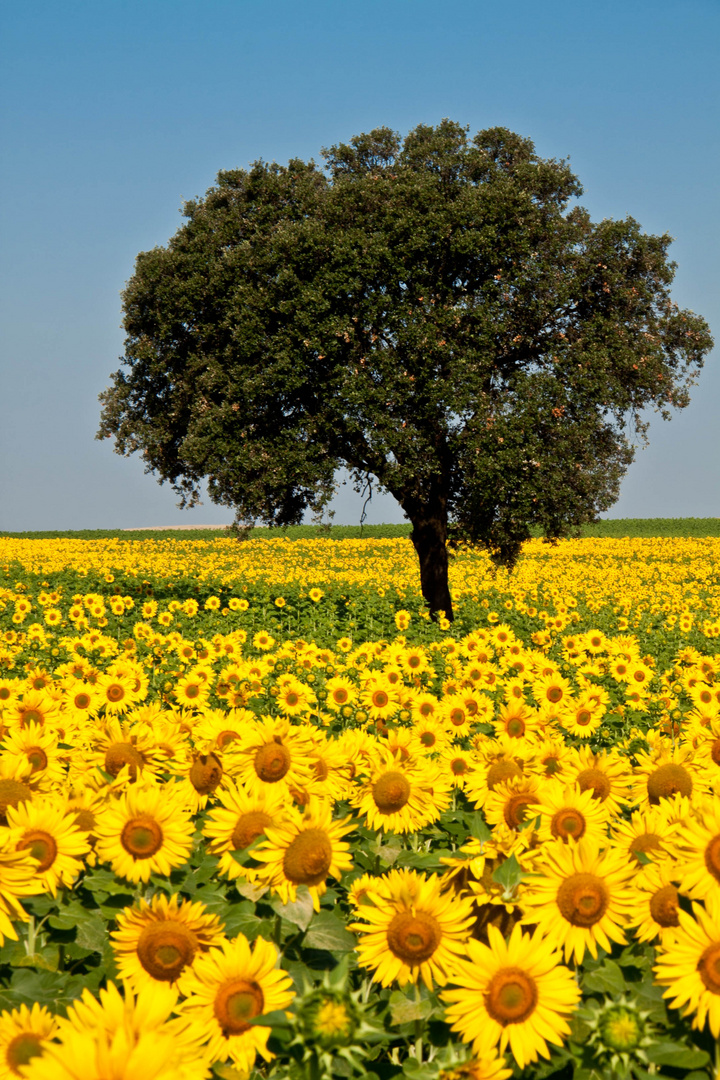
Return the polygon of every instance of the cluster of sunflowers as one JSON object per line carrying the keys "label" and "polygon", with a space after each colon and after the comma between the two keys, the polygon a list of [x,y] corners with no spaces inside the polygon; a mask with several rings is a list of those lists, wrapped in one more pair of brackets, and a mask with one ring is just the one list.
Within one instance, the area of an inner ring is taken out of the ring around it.
{"label": "cluster of sunflowers", "polygon": [[[396,611],[394,636],[355,645],[347,634],[328,647],[240,627],[253,598],[171,600],[170,615],[217,620],[199,637],[161,623],[158,603],[95,591],[66,598],[48,581],[38,591],[7,588],[0,698],[0,1075],[40,1080],[193,1080],[210,1076],[416,1076],[416,1080],[504,1080],[515,1069],[534,1076],[643,1076],[669,1067],[708,1077],[710,1040],[720,1038],[720,799],[713,794],[720,763],[720,660],[695,647],[679,645],[665,667],[637,638],[571,622],[572,634],[523,635],[516,596],[507,618],[458,636],[437,627],[437,641],[409,640],[410,611]],[[46,617],[34,632],[28,620],[39,608]]]}

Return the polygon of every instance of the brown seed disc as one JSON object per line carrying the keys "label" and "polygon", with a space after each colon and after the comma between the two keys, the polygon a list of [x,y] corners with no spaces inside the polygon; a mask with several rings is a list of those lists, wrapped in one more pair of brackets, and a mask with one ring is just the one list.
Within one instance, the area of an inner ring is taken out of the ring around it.
{"label": "brown seed disc", "polygon": [[283,860],[283,870],[288,880],[295,884],[304,884],[308,886],[316,886],[325,880],[332,861],[332,845],[328,835],[323,829],[311,828],[299,833],[286,850]]}
{"label": "brown seed disc", "polygon": [[608,797],[611,791],[611,785],[608,775],[596,768],[590,768],[580,772],[577,777],[576,781],[582,791],[593,789],[593,798],[603,802]]}
{"label": "brown seed disc", "polygon": [[557,704],[562,700],[563,694],[562,688],[555,686],[550,686],[546,692],[546,699],[552,704]]}
{"label": "brown seed disc", "polygon": [[264,997],[262,989],[257,983],[241,979],[237,979],[224,984],[217,992],[214,1003],[214,1012],[217,1020],[226,1036],[241,1034],[250,1028],[249,1022],[256,1016],[262,1015],[264,1008]]}
{"label": "brown seed disc", "polygon": [[39,709],[33,708],[24,709],[20,705],[21,713],[20,727],[24,728],[31,723],[35,723],[40,726],[44,726],[45,718],[44,714]]}
{"label": "brown seed disc", "polygon": [[221,762],[213,753],[206,755],[201,755],[196,758],[189,772],[189,778],[196,791],[202,795],[212,794],[221,782],[223,775],[223,770]]}
{"label": "brown seed disc", "polygon": [[544,768],[544,772],[546,776],[551,776],[557,774],[560,770],[560,763],[557,757],[547,756],[541,763]]}
{"label": "brown seed disc", "polygon": [[528,972],[516,967],[509,967],[498,970],[492,978],[485,993],[485,1006],[490,1016],[497,1022],[503,1026],[513,1023],[522,1023],[531,1015],[537,1006],[538,994],[536,982]]}
{"label": "brown seed disc", "polygon": [[716,942],[705,949],[697,964],[697,970],[706,989],[715,994],[720,994],[720,943]]}
{"label": "brown seed disc", "polygon": [[537,796],[530,792],[512,794],[507,800],[503,812],[504,819],[507,825],[512,829],[517,829],[528,819],[528,807],[538,804],[539,800]]}
{"label": "brown seed disc", "polygon": [[720,765],[720,739],[716,739],[712,742],[711,749],[711,758],[715,764]]}
{"label": "brown seed disc", "polygon": [[7,825],[6,811],[8,807],[16,808],[20,802],[28,801],[32,799],[32,793],[30,787],[24,783],[10,779],[2,779],[0,782],[0,824]]}
{"label": "brown seed disc", "polygon": [[126,695],[126,689],[120,684],[111,684],[106,689],[105,693],[107,700],[113,703],[117,703],[123,700]]}
{"label": "brown seed disc", "polygon": [[199,947],[195,934],[185,925],[176,921],[158,921],[147,925],[141,932],[136,948],[138,957],[145,971],[158,981],[173,982],[179,977],[185,967],[191,963]]}
{"label": "brown seed disc", "polygon": [[384,690],[376,690],[372,695],[372,705],[377,708],[383,708],[387,706],[389,701],[389,696]]}
{"label": "brown seed disc", "polygon": [[391,770],[381,775],[372,786],[372,797],[379,812],[388,814],[400,811],[408,803],[411,793],[411,786],[406,776],[400,771]]}
{"label": "brown seed disc", "polygon": [[420,741],[423,746],[430,748],[434,746],[437,741],[437,737],[435,733],[430,731],[424,731],[420,737]]}
{"label": "brown seed disc", "polygon": [[26,1065],[34,1058],[40,1055],[42,1051],[42,1044],[39,1036],[30,1032],[22,1032],[14,1037],[6,1046],[4,1054],[6,1062],[12,1073],[22,1077],[21,1067]]}
{"label": "brown seed disc", "polygon": [[649,776],[647,782],[647,790],[650,803],[654,805],[658,804],[661,798],[666,798],[678,794],[688,796],[692,793],[693,785],[692,778],[689,772],[681,765],[673,763],[668,763],[658,767]]}
{"label": "brown seed disc", "polygon": [[715,835],[705,848],[704,859],[707,870],[716,880],[720,882],[720,835]]}
{"label": "brown seed disc", "polygon": [[104,770],[115,779],[125,764],[129,766],[130,777],[134,780],[137,776],[137,769],[142,767],[144,763],[143,755],[129,742],[118,742],[110,745],[106,752],[104,766]]}
{"label": "brown seed disc", "polygon": [[584,815],[574,807],[565,807],[555,813],[550,821],[550,828],[553,836],[566,840],[570,839],[579,840],[585,833],[587,827]]}
{"label": "brown seed disc", "polygon": [[41,747],[32,747],[26,751],[27,758],[32,767],[32,774],[43,770],[47,767],[48,761],[47,756]]}
{"label": "brown seed disc", "polygon": [[521,738],[525,734],[526,726],[524,721],[519,717],[513,717],[506,723],[506,731],[509,736]]}
{"label": "brown seed disc", "polygon": [[29,830],[24,833],[15,850],[28,850],[32,857],[38,861],[37,872],[42,874],[54,863],[58,852],[56,841],[50,834],[42,830]]}
{"label": "brown seed disc", "polygon": [[564,918],[574,926],[589,928],[601,920],[607,909],[609,901],[609,892],[603,879],[594,874],[581,872],[572,875],[564,880],[559,887],[556,898],[557,906]]}
{"label": "brown seed disc", "polygon": [[455,775],[464,775],[468,770],[467,762],[461,758],[457,758],[452,761],[451,766],[451,772]]}
{"label": "brown seed disc", "polygon": [[593,713],[586,709],[581,709],[576,713],[575,720],[576,724],[580,726],[588,726],[591,722],[593,718]]}
{"label": "brown seed disc", "polygon": [[670,884],[661,888],[651,896],[649,907],[652,917],[661,927],[675,927],[679,925],[678,911],[679,903],[678,890],[674,885]]}
{"label": "brown seed disc", "polygon": [[255,772],[261,780],[271,783],[281,780],[289,771],[291,764],[291,754],[287,747],[280,742],[273,741],[258,748],[254,761]]}
{"label": "brown seed disc", "polygon": [[487,785],[489,790],[494,790],[497,785],[522,774],[522,768],[513,759],[502,759],[495,761],[489,768],[487,774]]}
{"label": "brown seed disc", "polygon": [[272,823],[272,817],[263,811],[250,811],[239,816],[232,834],[231,842],[234,850],[242,850],[249,846],[254,840],[265,832],[266,827]]}
{"label": "brown seed disc", "polygon": [[342,687],[337,687],[332,692],[332,697],[334,702],[339,705],[347,703],[349,696],[348,691]]}
{"label": "brown seed disc", "polygon": [[313,765],[313,771],[316,778],[321,781],[326,780],[329,774],[329,769],[326,762],[319,758],[315,758]]}
{"label": "brown seed disc", "polygon": [[630,850],[633,854],[642,853],[646,853],[652,851],[660,851],[663,849],[662,838],[656,833],[648,832],[635,837],[630,846]]}
{"label": "brown seed disc", "polygon": [[231,743],[240,737],[238,733],[229,729],[221,731],[216,738],[216,743],[219,748],[223,749]]}
{"label": "brown seed disc", "polygon": [[74,816],[76,826],[82,831],[91,833],[96,824],[96,819],[94,814],[91,810],[84,808],[79,809],[75,809],[71,811]]}
{"label": "brown seed disc", "polygon": [[387,940],[389,948],[395,956],[409,965],[416,965],[428,960],[440,945],[442,938],[442,930],[436,918],[428,913],[419,911],[414,914],[407,911],[397,913],[390,922],[387,929]]}
{"label": "brown seed disc", "polygon": [[147,814],[131,819],[124,826],[120,838],[123,848],[136,859],[143,859],[151,857],[161,848],[164,839],[162,830],[158,822]]}

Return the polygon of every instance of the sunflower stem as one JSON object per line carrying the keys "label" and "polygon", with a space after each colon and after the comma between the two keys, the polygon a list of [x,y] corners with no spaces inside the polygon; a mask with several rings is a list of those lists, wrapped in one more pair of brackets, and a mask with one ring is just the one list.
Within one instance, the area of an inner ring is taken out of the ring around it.
{"label": "sunflower stem", "polygon": [[282,918],[280,914],[276,914],[273,935],[273,939],[279,951],[281,948]]}
{"label": "sunflower stem", "polygon": [[[415,1045],[414,1045],[416,1061],[421,1064],[423,1051],[422,1040],[423,1021],[421,1017],[417,1016],[414,1022]],[[421,994],[419,984],[415,982],[415,1002],[419,1012],[421,1000]]]}

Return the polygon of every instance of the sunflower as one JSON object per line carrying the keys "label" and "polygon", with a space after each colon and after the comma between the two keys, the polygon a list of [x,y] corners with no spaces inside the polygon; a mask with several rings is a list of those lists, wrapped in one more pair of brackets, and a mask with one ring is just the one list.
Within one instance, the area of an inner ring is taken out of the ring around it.
{"label": "sunflower", "polygon": [[440,755],[439,760],[442,776],[455,787],[464,789],[469,775],[475,769],[477,762],[472,752],[463,750],[457,746],[449,746]]}
{"label": "sunflower", "polygon": [[522,741],[504,736],[494,740],[484,736],[479,736],[472,741],[479,755],[474,772],[468,777],[465,790],[468,797],[476,808],[482,808],[487,800],[488,796],[498,785],[523,776],[532,758],[532,754]]}
{"label": "sunflower", "polygon": [[207,701],[210,693],[211,687],[206,670],[202,668],[189,671],[178,680],[172,692],[176,702],[180,707],[199,710],[203,708]]}
{"label": "sunflower", "polygon": [[581,791],[577,785],[565,786],[557,781],[551,781],[541,787],[537,811],[541,817],[538,833],[540,841],[562,840],[566,842],[579,840],[585,836],[591,837],[600,843],[605,839],[608,817],[607,809],[594,798],[593,790]]}
{"label": "sunflower", "polygon": [[702,900],[717,893],[720,882],[720,797],[705,798],[698,807],[695,815],[688,816],[678,834],[678,846],[682,859],[682,891],[688,893],[691,898]]}
{"label": "sunflower", "polygon": [[19,851],[0,851],[0,946],[6,937],[18,941],[18,936],[12,922],[17,921],[28,922],[28,915],[20,901],[21,897],[32,896],[44,892],[43,886],[37,875],[37,863],[27,849]]}
{"label": "sunflower", "polygon": [[400,700],[397,689],[383,676],[377,674],[366,682],[359,696],[359,702],[362,708],[367,711],[368,716],[371,721],[388,720],[396,714],[400,707]]}
{"label": "sunflower", "polygon": [[459,739],[468,734],[478,718],[476,714],[477,710],[473,712],[468,706],[464,696],[459,694],[447,694],[440,703],[440,714],[441,720],[447,727],[454,737]]}
{"label": "sunflower", "polygon": [[678,910],[679,925],[673,938],[657,948],[657,963],[654,968],[657,984],[667,987],[664,994],[673,1008],[682,1009],[684,1017],[694,1013],[692,1027],[702,1029],[708,1020],[712,1035],[717,1040],[720,1036],[720,912],[714,903],[708,912],[700,904],[692,903],[694,918],[685,911]]}
{"label": "sunflower", "polygon": [[156,749],[154,736],[142,725],[124,722],[115,717],[110,717],[96,725],[88,735],[89,749],[82,764],[89,766],[97,766],[114,779],[121,776],[121,771],[127,769],[122,775],[134,783],[139,777],[147,777],[157,772]]}
{"label": "sunflower", "polygon": [[56,897],[58,885],[71,885],[83,868],[82,857],[90,850],[86,834],[78,828],[74,815],[68,813],[64,804],[47,797],[40,802],[22,802],[17,808],[7,808],[9,843],[17,851],[27,851],[34,861],[37,878],[43,889]]}
{"label": "sunflower", "polygon": [[98,813],[96,823],[96,851],[99,860],[110,863],[114,872],[129,881],[147,882],[154,871],[168,877],[173,868],[183,865],[187,861],[192,847],[193,825],[186,807],[179,803],[167,787],[138,786],[134,785]]}
{"label": "sunflower", "polygon": [[348,927],[359,935],[357,949],[359,966],[373,970],[372,979],[386,987],[397,981],[401,986],[421,979],[430,990],[434,983],[444,985],[456,964],[458,956],[463,955],[473,921],[472,900],[441,891],[440,880],[435,876],[427,877],[413,870],[397,870],[375,880],[375,887],[368,890],[365,902],[355,910],[363,922],[351,923]]}
{"label": "sunflower", "polygon": [[170,1017],[178,996],[177,991],[166,985],[156,983],[141,990],[136,998],[126,985],[124,999],[112,982],[99,991],[99,1000],[95,999],[86,988],[68,1009],[67,1018],[58,1020],[57,1042],[46,1045],[41,1055],[33,1059],[23,1072],[26,1080],[107,1080],[111,1077],[123,1080],[141,1076],[143,1080],[205,1080],[209,1075],[208,1061],[202,1042],[202,1035],[186,1019]]}
{"label": "sunflower", "polygon": [[658,807],[632,813],[629,820],[618,819],[613,823],[611,831],[614,846],[624,849],[640,863],[639,855],[645,856],[655,862],[676,857],[679,822],[669,822],[667,800],[664,800]]}
{"label": "sunflower", "polygon": [[192,1020],[197,1028],[202,1030],[207,1041],[209,1058],[218,1063],[230,1059],[245,1073],[250,1073],[258,1053],[266,1062],[274,1056],[266,1049],[271,1028],[248,1023],[255,1017],[287,1008],[295,995],[289,975],[277,966],[278,952],[274,945],[260,937],[255,940],[253,950],[243,934],[234,939],[224,942],[198,957],[192,971],[184,982],[187,999],[178,1006],[178,1013]]}
{"label": "sunflower", "polygon": [[358,692],[357,686],[348,678],[344,676],[338,675],[328,680],[325,685],[325,690],[327,695],[326,702],[327,707],[334,712],[340,711],[343,707],[351,705],[357,700]]}
{"label": "sunflower", "polygon": [[16,729],[6,735],[0,744],[0,750],[3,756],[25,758],[31,766],[30,780],[34,790],[43,791],[51,791],[64,779],[65,771],[58,747],[58,737],[56,732],[49,728],[44,728],[32,721],[20,729]]}
{"label": "sunflower", "polygon": [[389,750],[380,747],[370,765],[369,775],[359,779],[349,802],[365,815],[370,829],[392,832],[414,832],[436,820],[449,803],[450,784],[430,762],[404,763],[395,759]]}
{"label": "sunflower", "polygon": [[230,744],[237,742],[242,743],[253,729],[253,724],[256,718],[254,713],[244,708],[233,708],[228,711],[216,710],[204,710],[198,719],[194,727],[194,737],[199,740],[210,744],[220,750],[230,749]]}
{"label": "sunflower", "polygon": [[226,767],[236,781],[253,793],[271,787],[289,796],[293,790],[306,790],[312,787],[313,771],[312,753],[313,747],[312,732],[308,727],[292,726],[287,718],[273,718],[265,715],[244,733],[242,743],[232,743],[228,751]]}
{"label": "sunflower", "polygon": [[142,696],[135,690],[135,680],[129,672],[108,672],[100,676],[97,682],[97,689],[106,714],[118,714],[126,711],[136,703]]}
{"label": "sunflower", "polygon": [[494,1055],[487,1054],[469,1061],[464,1064],[440,1070],[438,1080],[507,1080],[512,1074],[512,1069],[508,1069],[504,1058],[499,1058]]}
{"label": "sunflower", "polygon": [[561,708],[559,722],[562,728],[570,734],[582,738],[587,738],[595,734],[600,727],[606,710],[599,706],[589,694],[585,693]]}
{"label": "sunflower", "polygon": [[570,682],[557,672],[552,672],[534,681],[532,687],[533,695],[539,706],[549,705],[556,707],[567,702],[572,696],[572,688]]}
{"label": "sunflower", "polygon": [[56,1020],[46,1008],[34,1002],[30,1010],[24,1003],[17,1009],[0,1013],[0,1080],[12,1080],[21,1075],[20,1067],[28,1064],[32,1058],[37,1057],[55,1034],[57,1027]]}
{"label": "sunflower", "polygon": [[209,913],[202,903],[181,900],[176,893],[169,897],[157,893],[150,902],[140,899],[135,906],[124,909],[117,917],[118,929],[111,934],[113,950],[119,974],[136,992],[148,984],[166,983],[174,984],[189,970],[198,954],[223,941],[223,925],[217,916]]}
{"label": "sunflower", "polygon": [[524,700],[514,700],[501,706],[497,717],[492,723],[498,735],[505,735],[514,739],[521,739],[536,733],[539,727],[537,712]]}
{"label": "sunflower", "polygon": [[326,880],[329,875],[339,880],[343,872],[351,869],[353,864],[349,852],[349,846],[342,838],[356,827],[349,817],[333,823],[331,806],[326,802],[311,800],[302,814],[294,807],[289,807],[283,820],[278,825],[267,825],[264,830],[266,839],[254,852],[254,858],[265,866],[257,874],[259,883],[268,885],[285,904],[296,901],[298,886],[305,885],[312,896],[315,910],[319,911],[321,897],[327,889]]}
{"label": "sunflower", "polygon": [[447,1003],[446,1020],[465,1042],[472,1042],[474,1053],[485,1054],[498,1047],[501,1053],[508,1047],[521,1070],[540,1057],[550,1058],[549,1042],[559,1046],[570,1032],[568,1019],[579,1003],[580,991],[570,970],[562,965],[559,953],[539,929],[531,936],[523,933],[520,926],[516,924],[507,943],[495,926],[488,929],[488,946],[471,939],[466,945],[467,960],[458,960],[452,978],[453,988],[442,991],[441,998]]}
{"label": "sunflower", "polygon": [[627,760],[616,750],[595,752],[588,747],[573,751],[568,766],[568,783],[577,784],[583,791],[592,789],[595,798],[606,806],[609,815],[616,815],[620,813],[621,807],[631,801],[630,786],[633,780]]}
{"label": "sunflower", "polygon": [[679,925],[679,892],[677,886],[679,875],[677,868],[668,860],[658,864],[645,865],[632,883],[635,894],[634,913],[630,925],[636,928],[636,936],[639,941],[652,942],[658,937],[664,945],[675,936],[676,929]]}
{"label": "sunflower", "polygon": [[573,954],[580,964],[587,949],[596,958],[598,945],[608,952],[612,949],[611,940],[624,944],[626,940],[622,929],[632,911],[633,895],[628,886],[635,871],[625,852],[613,849],[602,852],[596,841],[589,837],[570,845],[560,840],[545,844],[537,863],[536,871],[523,890],[524,924],[537,924],[557,947],[563,946],[566,960]]}
{"label": "sunflower", "polygon": [[242,851],[265,832],[267,826],[279,823],[285,815],[288,803],[287,794],[266,784],[263,790],[251,793],[231,781],[226,788],[218,791],[218,804],[209,811],[203,829],[203,835],[209,839],[208,852],[219,857],[218,871],[232,880],[242,876],[251,881],[257,877],[257,867],[243,866],[233,856],[234,851]]}
{"label": "sunflower", "polygon": [[521,776],[499,784],[488,794],[483,810],[486,821],[491,827],[503,823],[512,830],[519,831],[525,828],[539,815],[540,785],[538,778],[531,776]]}
{"label": "sunflower", "polygon": [[649,754],[638,751],[633,792],[633,803],[644,809],[659,805],[661,801],[678,794],[691,798],[707,791],[707,783],[702,775],[702,771],[694,761],[694,752],[691,747],[674,744],[659,739]]}
{"label": "sunflower", "polygon": [[556,738],[550,733],[536,745],[534,757],[527,767],[535,774],[550,780],[555,780],[568,784],[568,765],[571,755],[571,751],[561,738]]}

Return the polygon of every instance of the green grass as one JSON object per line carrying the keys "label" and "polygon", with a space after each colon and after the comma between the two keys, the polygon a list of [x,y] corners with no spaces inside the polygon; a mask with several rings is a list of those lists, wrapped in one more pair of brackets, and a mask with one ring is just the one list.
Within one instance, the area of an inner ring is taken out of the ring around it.
{"label": "green grass", "polygon": [[[654,518],[603,519],[584,528],[581,534],[586,537],[632,538],[675,537],[720,537],[720,518],[682,518],[676,519]],[[224,529],[147,530],[99,530],[0,532],[0,537],[36,539],[70,539],[93,540],[116,539],[129,541],[142,540],[216,540],[230,534]],[[255,538],[267,537],[297,539],[325,537],[335,540],[364,538],[385,539],[409,536],[412,527],[408,524],[353,526],[334,525],[329,529],[312,525],[291,526],[286,529],[257,527],[250,534]]]}

